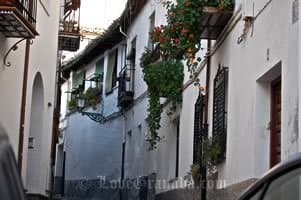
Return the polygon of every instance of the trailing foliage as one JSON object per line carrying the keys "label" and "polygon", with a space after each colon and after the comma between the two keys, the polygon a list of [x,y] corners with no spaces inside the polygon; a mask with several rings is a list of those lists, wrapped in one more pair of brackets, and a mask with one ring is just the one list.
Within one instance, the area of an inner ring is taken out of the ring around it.
{"label": "trailing foliage", "polygon": [[[180,104],[182,99],[181,88],[184,76],[182,60],[186,63],[191,79],[195,79],[197,66],[201,60],[197,55],[201,47],[201,33],[202,13],[204,6],[213,6],[217,7],[221,10],[227,10],[233,8],[232,0],[217,0],[213,1],[203,0],[178,0],[175,4],[170,1],[164,1],[163,4],[167,10],[167,24],[156,27],[150,33],[152,41],[157,44],[157,48],[154,50],[145,49],[140,61],[142,69],[143,67],[144,79],[148,86],[149,95],[148,120],[151,136],[149,139],[150,147],[151,149],[156,148],[157,143],[161,138],[159,137],[157,132],[160,127],[162,108],[160,104],[160,97],[163,96],[167,98],[172,104],[173,111],[179,103]],[[161,61],[157,62],[160,57]],[[197,78],[195,82],[199,82]]]}
{"label": "trailing foliage", "polygon": [[160,127],[160,123],[162,110],[162,106],[160,103],[160,97],[165,97],[171,102],[172,106],[171,110],[175,110],[178,104],[182,103],[182,96],[181,89],[184,76],[183,70],[184,66],[181,62],[174,60],[168,61],[160,61],[148,64],[144,63],[143,67],[144,79],[148,86],[149,98],[149,102],[148,113],[149,111],[148,120],[149,127],[151,134],[151,138],[149,138],[150,150],[156,148],[157,142],[161,139],[158,135],[158,130]]}

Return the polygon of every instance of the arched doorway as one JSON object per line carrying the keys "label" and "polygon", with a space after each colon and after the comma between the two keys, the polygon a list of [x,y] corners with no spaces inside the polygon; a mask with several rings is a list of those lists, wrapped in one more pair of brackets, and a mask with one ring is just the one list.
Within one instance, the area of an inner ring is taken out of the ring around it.
{"label": "arched doorway", "polygon": [[42,185],[41,180],[41,163],[42,153],[43,125],[44,103],[44,90],[42,78],[41,74],[37,73],[34,80],[32,92],[32,98],[30,118],[30,123],[28,143],[27,169],[26,178],[26,188],[28,191],[28,193],[39,193],[39,189]]}

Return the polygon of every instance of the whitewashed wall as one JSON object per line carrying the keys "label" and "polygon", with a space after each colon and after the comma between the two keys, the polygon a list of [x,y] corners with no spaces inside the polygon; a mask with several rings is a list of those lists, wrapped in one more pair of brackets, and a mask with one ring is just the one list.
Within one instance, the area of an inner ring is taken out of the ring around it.
{"label": "whitewashed wall", "polygon": [[[292,24],[292,1],[280,1],[274,0],[257,18],[254,25],[254,32],[252,37],[248,34],[247,39],[238,46],[237,39],[242,32],[243,22],[241,21],[235,27],[212,58],[211,83],[209,111],[209,131],[212,132],[212,102],[213,100],[212,81],[215,75],[219,64],[229,67],[229,86],[228,117],[227,158],[225,163],[219,166],[219,179],[226,180],[227,185],[239,182],[250,178],[259,177],[269,169],[269,130],[267,130],[270,119],[270,110],[269,106],[270,100],[270,93],[268,85],[271,77],[269,71],[277,68],[277,64],[281,61],[282,87],[282,153],[281,157],[284,159],[298,151],[297,141],[298,135],[298,65],[298,33],[298,23]],[[265,5],[266,1],[254,1],[254,14],[256,15]],[[248,13],[248,6],[243,6],[242,14]],[[183,155],[182,163],[190,162]],[[188,111],[185,111],[184,119],[190,115]],[[187,171],[189,166],[184,166],[182,170]],[[270,54],[266,54],[269,48]],[[202,74],[207,73],[203,70]],[[190,143],[186,143],[186,147]]]}
{"label": "whitewashed wall", "polygon": [[29,62],[29,75],[27,89],[27,98],[25,122],[24,147],[23,152],[23,164],[22,173],[25,184],[32,177],[26,175],[27,167],[31,165],[27,163],[28,145],[28,140],[30,128],[30,124],[36,124],[29,121],[31,120],[31,109],[33,82],[38,72],[41,74],[44,90],[44,97],[43,128],[43,132],[40,133],[41,144],[41,158],[35,158],[40,160],[39,167],[35,168],[36,167],[31,168],[29,174],[39,173],[41,178],[37,181],[34,181],[34,184],[29,189],[26,184],[25,187],[29,193],[35,193],[45,195],[49,195],[51,166],[50,165],[51,159],[50,154],[51,150],[53,113],[55,101],[56,74],[57,66],[58,27],[59,21],[59,1],[54,2],[44,1],[47,12],[46,12],[40,3],[38,4],[37,21],[37,30],[39,34],[33,42],[31,46]]}
{"label": "whitewashed wall", "polygon": [[[269,169],[269,132],[267,128],[269,121],[269,91],[266,82],[270,75],[269,70],[277,68],[277,64],[281,61],[283,107],[282,118],[282,160],[298,151],[297,141],[298,137],[298,58],[298,23],[292,24],[292,9],[293,1],[287,1],[273,0],[255,21],[253,36],[248,35],[246,40],[239,45],[237,41],[243,30],[243,23],[241,19],[212,58],[211,83],[209,113],[210,135],[212,128],[212,81],[216,73],[219,64],[229,67],[229,84],[227,158],[226,162],[219,167],[219,179],[226,180],[227,185],[260,176]],[[125,137],[127,150],[126,155],[126,177],[135,177],[148,174],[157,171],[158,179],[172,180],[172,176],[175,165],[175,156],[171,153],[176,151],[173,142],[175,138],[174,131],[170,128],[172,123],[163,113],[162,124],[160,134],[165,136],[165,140],[159,144],[159,149],[153,152],[147,152],[147,144],[144,140],[144,135],[146,131],[145,119],[147,115],[147,99],[138,102],[131,111],[127,112]],[[199,90],[192,85],[183,92],[183,105],[180,114],[180,177],[185,176],[190,170],[193,153],[193,132],[194,106]],[[147,90],[142,78],[142,71],[139,65],[139,59],[148,40],[148,26],[149,16],[156,10],[156,26],[165,22],[164,11],[160,5],[150,1],[137,18],[129,30],[129,42],[137,35],[137,58],[135,92],[136,99]],[[243,9],[237,14],[247,15],[259,13],[265,6],[268,1],[236,1],[236,10]],[[205,86],[205,79],[206,69],[200,75],[201,85]],[[271,52],[267,61],[267,48]],[[138,130],[140,124],[143,130]]]}
{"label": "whitewashed wall", "polygon": [[[22,175],[25,184],[27,160],[27,150],[30,121],[29,123],[30,116],[33,81],[37,72],[41,72],[45,89],[44,99],[44,106],[46,111],[44,114],[44,128],[42,133],[43,137],[43,141],[42,158],[35,158],[40,160],[41,167],[30,170],[41,175],[39,181],[35,183],[35,188],[27,188],[31,192],[38,193],[44,195],[48,193],[45,191],[49,189],[50,157],[50,148],[52,132],[52,123],[53,109],[55,94],[55,84],[57,53],[57,42],[59,14],[59,7],[58,2],[43,1],[50,16],[47,16],[40,3],[38,3],[37,24],[37,30],[40,34],[32,41],[29,64],[29,75],[28,79],[26,113],[25,130],[23,156],[23,162]],[[21,106],[23,78],[25,55],[25,42],[21,42],[17,51],[13,52],[9,55],[8,59],[13,65],[9,68],[4,68],[1,64],[0,75],[0,90],[2,93],[0,103],[0,121],[7,131],[14,150],[17,157],[19,141],[20,114]],[[4,55],[8,50],[17,40],[15,39],[7,39],[0,32],[0,58],[2,63]],[[53,106],[47,107],[49,101]]]}
{"label": "whitewashed wall", "polygon": [[9,138],[16,156],[17,156],[18,152],[19,136],[19,128],[20,118],[21,102],[22,91],[23,77],[24,68],[25,52],[25,41],[18,46],[18,50],[11,53],[10,54],[7,59],[12,64],[11,67],[7,68],[2,65],[2,63],[4,56],[14,43],[18,41],[17,39],[7,39],[0,32],[0,44],[1,42],[0,51],[0,58],[1,62],[0,69],[0,89],[1,93],[0,106],[0,122],[6,130],[9,136]]}

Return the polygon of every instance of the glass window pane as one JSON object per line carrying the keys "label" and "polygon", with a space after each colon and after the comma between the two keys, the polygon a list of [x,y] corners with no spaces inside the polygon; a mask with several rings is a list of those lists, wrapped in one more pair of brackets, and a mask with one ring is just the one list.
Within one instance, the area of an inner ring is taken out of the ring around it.
{"label": "glass window pane", "polygon": [[298,169],[293,171],[278,178],[271,183],[265,195],[264,200],[297,200],[301,199],[300,191],[301,183],[301,169]]}

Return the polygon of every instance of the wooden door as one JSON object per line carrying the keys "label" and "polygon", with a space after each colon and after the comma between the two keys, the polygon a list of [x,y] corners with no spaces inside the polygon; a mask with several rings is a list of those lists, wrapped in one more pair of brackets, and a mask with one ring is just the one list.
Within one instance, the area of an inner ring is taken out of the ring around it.
{"label": "wooden door", "polygon": [[272,82],[271,89],[271,126],[270,145],[270,167],[272,167],[279,163],[281,160],[281,106],[281,80],[280,78]]}

